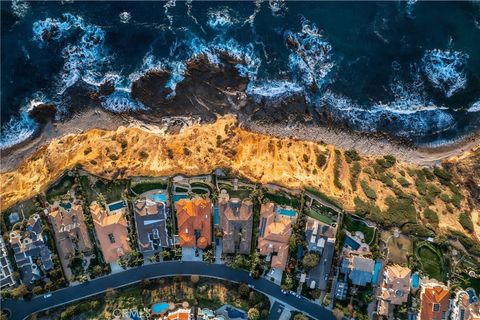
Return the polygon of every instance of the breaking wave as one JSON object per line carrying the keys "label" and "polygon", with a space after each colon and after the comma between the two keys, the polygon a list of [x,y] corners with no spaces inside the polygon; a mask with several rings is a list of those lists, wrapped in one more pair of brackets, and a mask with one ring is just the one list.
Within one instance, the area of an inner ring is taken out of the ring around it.
{"label": "breaking wave", "polygon": [[30,5],[28,2],[19,0],[13,0],[11,3],[11,8],[14,15],[19,18],[24,18],[28,13],[30,9]]}
{"label": "breaking wave", "polygon": [[146,107],[141,103],[131,98],[130,92],[118,90],[108,96],[103,98],[101,103],[103,108],[110,111],[117,113],[121,113],[136,110],[146,109]]}
{"label": "breaking wave", "polygon": [[422,58],[423,70],[426,76],[432,85],[443,92],[446,97],[450,97],[465,87],[467,83],[466,68],[467,61],[469,57],[467,54],[461,52],[450,50],[443,50],[436,49],[432,50],[427,50]]}
{"label": "breaking wave", "polygon": [[276,100],[285,98],[297,94],[302,94],[304,91],[303,87],[294,82],[284,81],[269,81],[267,82],[263,82],[257,85],[248,85],[246,93],[249,95],[257,102],[264,98],[271,100]]}
{"label": "breaking wave", "polygon": [[480,100],[478,101],[477,101],[471,105],[467,111],[468,112],[480,112]]}
{"label": "breaking wave", "polygon": [[287,43],[293,52],[289,56],[289,65],[297,81],[301,82],[308,86],[314,85],[321,87],[328,82],[328,76],[335,65],[331,57],[332,46],[324,38],[315,24],[303,18],[302,25],[302,30],[299,32],[286,32],[286,39]]}
{"label": "breaking wave", "polygon": [[230,28],[234,22],[231,14],[229,8],[225,7],[214,10],[210,10],[208,13],[208,18],[207,25],[211,28],[215,30],[223,32]]}

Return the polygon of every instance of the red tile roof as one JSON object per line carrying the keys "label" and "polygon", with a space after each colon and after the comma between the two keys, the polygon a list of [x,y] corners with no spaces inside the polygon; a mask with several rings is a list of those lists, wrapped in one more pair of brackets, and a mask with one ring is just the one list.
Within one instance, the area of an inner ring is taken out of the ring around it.
{"label": "red tile roof", "polygon": [[[211,211],[212,205],[209,199],[196,198],[192,200],[182,199],[175,203],[176,210],[180,244],[181,247],[194,247],[196,246],[201,249],[204,249],[212,243],[211,228]],[[195,231],[199,232],[200,236],[196,240]]]}
{"label": "red tile roof", "polygon": [[426,287],[422,295],[422,299],[420,315],[420,320],[442,320],[447,319],[446,316],[449,310],[449,290],[448,290],[441,286],[436,286],[432,287]]}

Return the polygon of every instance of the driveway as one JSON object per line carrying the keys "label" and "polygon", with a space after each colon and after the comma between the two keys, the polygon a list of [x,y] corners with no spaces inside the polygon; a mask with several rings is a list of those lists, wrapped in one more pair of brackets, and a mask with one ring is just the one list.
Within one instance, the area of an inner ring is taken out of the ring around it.
{"label": "driveway", "polygon": [[2,308],[10,311],[12,320],[21,320],[36,312],[43,311],[105,292],[109,288],[118,288],[139,282],[145,279],[150,279],[182,275],[187,276],[194,274],[201,276],[222,279],[237,283],[246,283],[252,285],[258,291],[278,300],[283,304],[303,312],[315,319],[330,320],[335,319],[330,311],[302,297],[298,298],[294,296],[282,293],[280,287],[263,278],[255,279],[251,278],[247,271],[239,270],[216,264],[208,264],[201,262],[189,262],[169,261],[132,268],[120,273],[104,276],[76,286],[57,290],[49,297],[38,296],[29,301],[6,299],[2,300]]}
{"label": "driveway", "polygon": [[203,261],[203,254],[202,250],[199,249],[198,252],[199,253],[198,256],[195,256],[195,249],[193,248],[182,247],[182,261],[199,261],[199,262]]}

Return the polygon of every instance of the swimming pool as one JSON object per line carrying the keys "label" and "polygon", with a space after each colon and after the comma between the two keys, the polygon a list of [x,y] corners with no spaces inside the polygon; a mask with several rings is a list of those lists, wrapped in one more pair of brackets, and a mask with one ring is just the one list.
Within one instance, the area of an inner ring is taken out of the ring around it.
{"label": "swimming pool", "polygon": [[376,261],[375,263],[373,276],[372,283],[374,284],[378,283],[379,274],[382,266],[382,263],[380,261]]}
{"label": "swimming pool", "polygon": [[175,194],[174,196],[173,194],[173,199],[174,203],[178,202],[179,200],[187,198],[187,195],[185,194]]}
{"label": "swimming pool", "polygon": [[214,225],[219,225],[219,211],[218,207],[215,206],[214,209]]}
{"label": "swimming pool", "polygon": [[349,246],[350,247],[354,250],[358,250],[360,248],[360,244],[352,238],[348,236],[345,236],[345,245]]}
{"label": "swimming pool", "polygon": [[156,202],[166,202],[167,198],[166,194],[157,193],[157,194],[150,195],[149,198]]}
{"label": "swimming pool", "polygon": [[243,319],[245,317],[245,313],[240,310],[237,309],[232,307],[227,307],[226,310],[229,318],[241,318]]}
{"label": "swimming pool", "polygon": [[67,210],[70,210],[72,206],[73,205],[69,202],[62,202],[61,201],[60,206]]}
{"label": "swimming pool", "polygon": [[160,303],[157,303],[152,305],[151,309],[152,309],[153,314],[160,314],[167,311],[169,306],[169,304],[164,302]]}
{"label": "swimming pool", "polygon": [[418,289],[419,287],[420,282],[419,275],[418,273],[414,273],[411,278],[411,284],[413,289]]}
{"label": "swimming pool", "polygon": [[295,214],[297,214],[295,210],[293,210],[282,208],[278,208],[277,211],[277,213],[283,215],[293,217],[297,215]]}
{"label": "swimming pool", "polygon": [[118,210],[125,207],[125,205],[124,201],[119,201],[108,205],[109,211],[113,212],[114,211]]}

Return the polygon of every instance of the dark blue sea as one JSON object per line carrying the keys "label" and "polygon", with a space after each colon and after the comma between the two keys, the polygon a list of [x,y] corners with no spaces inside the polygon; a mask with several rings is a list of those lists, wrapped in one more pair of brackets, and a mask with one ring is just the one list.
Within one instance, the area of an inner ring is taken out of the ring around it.
{"label": "dark blue sea", "polygon": [[167,85],[175,96],[175,86],[184,79],[185,61],[200,54],[205,54],[212,63],[218,62],[217,51],[225,51],[244,60],[246,64],[237,66],[240,73],[248,77],[247,94],[254,98],[281,99],[297,94],[304,94],[306,103],[320,111],[327,110],[334,121],[345,124],[353,130],[364,132],[386,131],[396,137],[404,137],[419,143],[440,144],[457,139],[480,128],[480,3],[471,1],[458,2],[389,1],[385,2],[303,2],[299,1],[215,2],[179,1],[157,2],[31,2],[1,2],[1,134],[0,145],[2,149],[19,143],[34,133],[38,125],[28,115],[28,110],[41,103],[55,103],[58,109],[57,120],[67,117],[71,111],[65,92],[80,81],[96,87],[107,80],[115,83],[115,92],[101,101],[101,107],[112,112],[125,112],[149,108],[131,97],[131,83],[151,69],[168,70],[172,75]]}

